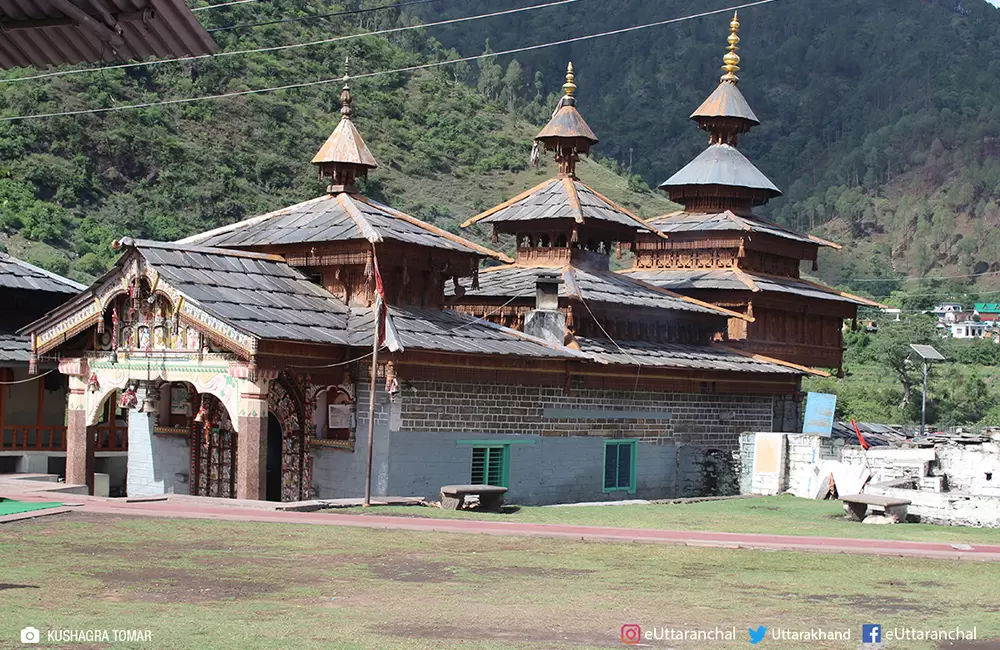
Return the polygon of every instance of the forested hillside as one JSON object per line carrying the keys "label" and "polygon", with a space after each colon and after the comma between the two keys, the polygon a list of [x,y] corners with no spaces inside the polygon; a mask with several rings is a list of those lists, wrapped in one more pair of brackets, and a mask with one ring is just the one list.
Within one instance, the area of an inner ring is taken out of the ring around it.
{"label": "forested hillside", "polygon": [[[1000,11],[982,0],[781,0],[741,11],[741,88],[763,124],[741,142],[749,157],[786,193],[761,212],[795,228],[821,233],[852,245],[823,257],[820,271],[826,280],[885,295],[900,283],[850,282],[854,278],[981,273],[1000,270],[1000,66]],[[527,80],[540,71],[547,86],[556,86],[562,61],[573,59],[588,117],[602,137],[602,151],[633,167],[651,186],[665,179],[704,148],[704,136],[686,118],[717,84],[729,18],[717,16],[518,55],[520,75]],[[583,0],[568,7],[515,16],[502,31],[485,24],[458,25],[439,33],[440,41],[465,53],[482,51],[487,37],[493,51],[651,22],[727,6],[695,0],[669,2]],[[523,5],[529,0],[512,0],[501,6]]]}
{"label": "forested hillside", "polygon": [[[741,11],[741,87],[763,124],[742,141],[750,158],[786,192],[762,213],[797,228],[819,232],[850,245],[822,259],[823,278],[882,296],[900,285],[895,276],[981,273],[1000,269],[1000,89],[1000,12],[982,0],[780,0]],[[370,180],[367,191],[446,227],[540,180],[541,171],[528,168],[530,137],[551,111],[567,59],[575,62],[581,109],[601,139],[597,152],[611,159],[583,166],[585,178],[646,214],[665,211],[669,204],[645,190],[673,173],[705,145],[704,137],[686,117],[717,84],[729,16],[717,15],[624,34],[406,74],[383,75],[355,81],[355,117],[383,167]],[[338,83],[231,99],[82,116],[0,123],[0,241],[18,255],[81,278],[99,273],[112,257],[108,241],[123,234],[170,239],[307,198],[322,190],[307,160],[336,124]],[[677,17],[727,5],[696,0],[579,0],[522,14],[288,50],[0,84],[0,113],[10,116],[206,95],[340,77],[347,53],[357,74],[516,48]],[[213,32],[224,52],[293,43],[535,4],[540,0],[440,0],[393,9]],[[273,0],[210,9],[195,14],[210,29],[388,4],[383,1]],[[887,276],[883,284],[856,279]]]}

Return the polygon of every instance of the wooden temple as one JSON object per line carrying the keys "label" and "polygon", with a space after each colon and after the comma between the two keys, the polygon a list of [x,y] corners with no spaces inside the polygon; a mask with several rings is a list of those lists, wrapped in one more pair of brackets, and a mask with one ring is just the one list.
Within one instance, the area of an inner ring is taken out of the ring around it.
{"label": "wooden temple", "polygon": [[[622,498],[629,493],[651,498],[699,494],[719,489],[702,467],[727,463],[742,431],[796,430],[801,425],[800,384],[807,367],[730,346],[731,322],[752,324],[756,317],[611,271],[610,255],[644,237],[667,243],[670,239],[580,181],[575,164],[598,141],[576,107],[574,77],[571,68],[557,112],[535,140],[559,161],[559,175],[466,223],[491,223],[497,232],[518,237],[514,260],[365,196],[356,182],[379,165],[352,120],[353,100],[346,76],[341,98],[341,121],[312,161],[329,184],[325,194],[307,201],[174,242],[120,239],[118,263],[95,283],[20,331],[29,337],[32,362],[55,365],[68,380],[65,480],[94,487],[96,427],[108,409],[127,414],[127,495],[183,494],[291,501],[363,494],[367,444],[373,447],[372,494],[435,497],[442,484],[485,483],[510,487],[510,499],[527,504]],[[373,334],[383,318],[394,339],[372,363]],[[374,397],[374,419],[363,407]]]}
{"label": "wooden temple", "polygon": [[777,187],[738,150],[738,139],[760,123],[739,88],[739,16],[733,15],[720,85],[690,117],[709,134],[709,147],[660,186],[672,200],[684,206],[684,210],[650,219],[645,223],[654,233],[639,231],[634,266],[627,276],[732,310],[747,318],[730,318],[726,335],[731,344],[747,352],[767,355],[801,365],[840,369],[842,365],[844,320],[856,320],[858,306],[882,306],[875,302],[829,288],[800,277],[800,264],[807,260],[815,271],[820,247],[839,249],[838,245],[811,235],[797,233],[753,215],[753,209],[782,194]]}
{"label": "wooden temple", "polygon": [[[588,378],[585,384],[604,387],[645,386],[655,390],[688,390],[696,392],[761,392],[770,389],[778,393],[794,394],[798,387],[762,375],[783,365],[777,360],[749,355],[725,346],[727,321],[753,322],[753,317],[610,271],[610,260],[623,246],[634,247],[638,232],[658,241],[667,237],[581,181],[576,174],[577,161],[599,141],[577,108],[575,75],[570,62],[559,105],[551,119],[535,138],[535,146],[553,152],[558,166],[558,175],[462,223],[463,227],[481,224],[492,225],[494,236],[513,235],[516,239],[516,258],[512,264],[486,268],[480,273],[479,286],[456,287],[449,301],[454,309],[583,351],[608,367]],[[538,305],[546,301],[549,314],[543,319]]]}

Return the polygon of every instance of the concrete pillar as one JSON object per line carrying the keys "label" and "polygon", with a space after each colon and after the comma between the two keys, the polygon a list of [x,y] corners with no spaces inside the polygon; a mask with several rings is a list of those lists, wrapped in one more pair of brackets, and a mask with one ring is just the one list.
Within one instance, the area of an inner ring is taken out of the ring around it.
{"label": "concrete pillar", "polygon": [[239,405],[238,428],[236,439],[237,448],[236,471],[236,495],[238,499],[261,500],[266,499],[266,463],[268,420],[268,407],[266,393],[240,393]]}

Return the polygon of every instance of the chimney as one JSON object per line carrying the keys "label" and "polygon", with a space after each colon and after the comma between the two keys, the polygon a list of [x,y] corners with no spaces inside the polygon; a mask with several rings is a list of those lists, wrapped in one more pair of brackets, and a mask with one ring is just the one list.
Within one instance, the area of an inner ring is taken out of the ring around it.
{"label": "chimney", "polygon": [[564,345],[566,333],[566,318],[564,313],[559,310],[559,286],[564,282],[559,274],[554,272],[546,272],[538,275],[536,281],[536,302],[535,309],[525,314],[524,329],[525,334],[539,338],[553,345]]}

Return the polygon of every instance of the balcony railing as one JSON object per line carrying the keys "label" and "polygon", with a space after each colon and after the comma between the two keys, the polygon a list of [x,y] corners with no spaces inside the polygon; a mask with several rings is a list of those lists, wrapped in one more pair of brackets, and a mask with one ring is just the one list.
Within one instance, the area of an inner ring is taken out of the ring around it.
{"label": "balcony railing", "polygon": [[[3,427],[0,443],[0,451],[66,451],[66,426],[51,427],[39,427],[34,425],[22,426],[7,425]],[[88,432],[96,436],[95,451],[128,451],[128,425],[108,424],[101,424],[88,428]]]}

